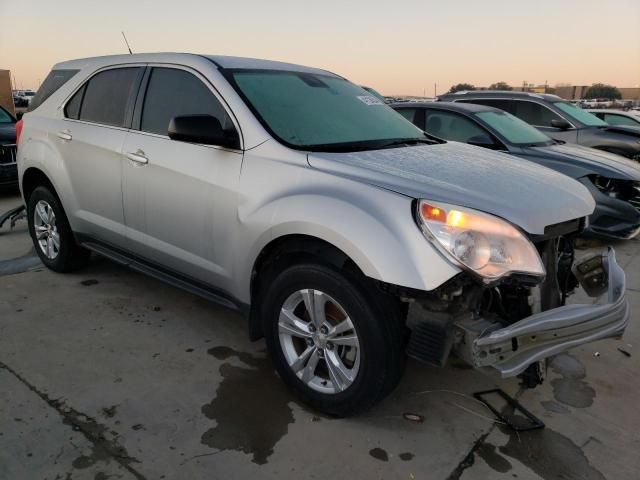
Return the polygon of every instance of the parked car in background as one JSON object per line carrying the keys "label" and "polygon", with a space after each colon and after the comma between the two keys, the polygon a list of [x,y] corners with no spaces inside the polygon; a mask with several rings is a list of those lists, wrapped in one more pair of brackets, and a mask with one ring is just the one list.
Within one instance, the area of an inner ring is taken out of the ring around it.
{"label": "parked car in background", "polygon": [[470,144],[511,154],[550,168],[574,178],[585,185],[593,195],[596,205],[594,212],[590,217],[587,232],[611,238],[630,239],[640,234],[640,164],[617,155],[552,139],[532,126],[504,111],[483,105],[457,102],[436,102],[419,104],[392,104],[391,106],[421,129],[436,137]]}
{"label": "parked car in background", "polygon": [[507,91],[465,91],[439,96],[440,101],[464,102],[480,104],[494,107],[508,112],[544,132],[552,138],[611,152],[636,160],[640,160],[640,128],[616,125],[612,126],[588,112],[554,95]]}
{"label": "parked car in background", "polygon": [[25,97],[21,96],[16,93],[13,94],[13,98],[14,106],[17,108],[24,108],[28,106],[29,102]]}
{"label": "parked car in background", "polygon": [[608,124],[611,125],[618,125],[625,126],[640,127],[640,112],[631,110],[627,111],[611,109],[602,109],[598,110],[587,110],[591,113]]}
{"label": "parked car in background", "polygon": [[370,87],[364,86],[361,87],[375,97],[383,102],[387,102],[386,98],[384,96],[374,89]]}
{"label": "parked car in background", "polygon": [[0,189],[15,188],[18,186],[18,177],[16,159],[16,120],[7,110],[0,106]]}
{"label": "parked car in background", "polygon": [[[629,320],[629,307],[625,295],[625,276],[611,249],[574,265],[571,242],[596,205],[587,188],[571,178],[529,162],[460,143],[433,140],[365,90],[326,70],[264,60],[184,54],[138,54],[84,59],[57,64],[38,93],[39,104],[23,118],[18,143],[18,165],[31,238],[44,265],[62,273],[87,261],[89,250],[247,314],[251,339],[264,337],[280,377],[304,402],[332,415],[349,415],[366,409],[388,394],[400,380],[406,354],[442,366],[453,351],[475,368],[490,368],[505,377],[524,375],[529,386],[539,383],[543,359],[578,345],[622,334]],[[563,299],[579,280],[593,296],[608,292],[605,303],[563,306]]]}
{"label": "parked car in background", "polygon": [[20,90],[16,91],[17,96],[22,99],[26,102],[26,106],[28,106],[35,95],[35,92],[31,90]]}

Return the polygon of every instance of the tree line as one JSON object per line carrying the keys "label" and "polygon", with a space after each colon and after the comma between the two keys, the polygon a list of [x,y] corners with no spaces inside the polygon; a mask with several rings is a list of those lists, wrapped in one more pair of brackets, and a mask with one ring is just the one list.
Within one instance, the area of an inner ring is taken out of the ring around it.
{"label": "tree line", "polygon": [[[614,86],[601,83],[596,83],[587,89],[584,95],[585,99],[603,98],[612,100],[622,98],[620,91]],[[472,84],[468,83],[458,83],[460,84],[453,85],[447,93],[454,93],[460,91],[468,91],[477,90],[479,89]],[[510,91],[514,89],[505,82],[502,81],[491,84],[488,88],[488,90],[493,90]]]}

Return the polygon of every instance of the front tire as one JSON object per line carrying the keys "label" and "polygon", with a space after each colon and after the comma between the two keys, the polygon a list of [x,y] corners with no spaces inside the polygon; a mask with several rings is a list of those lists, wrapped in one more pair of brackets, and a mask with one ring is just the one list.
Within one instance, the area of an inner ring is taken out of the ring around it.
{"label": "front tire", "polygon": [[57,196],[48,188],[44,186],[39,186],[32,193],[28,200],[27,207],[27,215],[29,231],[36,251],[42,262],[48,268],[57,272],[69,272],[76,268],[83,266],[88,260],[90,252],[80,247],[75,243],[74,236],[65,213]]}
{"label": "front tire", "polygon": [[290,267],[275,276],[262,296],[262,315],[267,343],[279,375],[301,400],[316,409],[330,415],[342,417],[359,413],[371,407],[389,393],[397,384],[402,375],[405,359],[406,327],[397,304],[376,288],[372,281],[360,275],[344,272],[325,265],[309,263]]}

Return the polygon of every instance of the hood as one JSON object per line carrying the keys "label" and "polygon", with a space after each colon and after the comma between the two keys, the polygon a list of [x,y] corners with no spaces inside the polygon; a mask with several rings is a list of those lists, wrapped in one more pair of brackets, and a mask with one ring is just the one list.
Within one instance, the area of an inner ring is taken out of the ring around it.
{"label": "hood", "polygon": [[14,144],[16,141],[16,134],[15,123],[9,124],[0,124],[0,144]]}
{"label": "hood", "polygon": [[609,178],[640,181],[640,163],[615,154],[592,148],[585,147],[575,144],[556,144],[551,146],[537,147],[527,147],[522,149],[525,157],[538,162],[548,167],[561,172],[574,178],[580,178],[594,173]]}
{"label": "hood", "polygon": [[546,226],[590,215],[596,206],[593,197],[583,185],[567,176],[513,156],[455,142],[449,142],[444,144],[419,146],[348,153],[310,153],[308,158],[311,167],[334,174],[352,178],[415,198],[423,198],[466,207],[486,212],[503,218],[531,234],[543,234]]}

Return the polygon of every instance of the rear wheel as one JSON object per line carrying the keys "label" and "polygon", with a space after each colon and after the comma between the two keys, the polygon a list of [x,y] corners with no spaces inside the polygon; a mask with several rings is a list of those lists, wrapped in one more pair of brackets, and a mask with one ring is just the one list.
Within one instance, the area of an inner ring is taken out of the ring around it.
{"label": "rear wheel", "polygon": [[380,400],[394,388],[402,374],[405,358],[404,351],[405,327],[397,308],[380,292],[373,293],[374,286],[365,278],[348,274],[320,264],[307,264],[290,267],[276,275],[262,297],[263,316],[267,343],[280,376],[304,402],[321,411],[336,416],[352,415],[367,409]]}
{"label": "rear wheel", "polygon": [[58,272],[68,272],[85,264],[90,256],[90,252],[76,245],[73,234],[64,211],[58,198],[46,186],[39,186],[34,190],[29,198],[27,208],[27,215],[29,230],[36,251],[42,262],[49,268]]}

